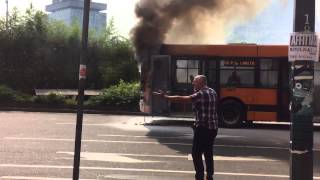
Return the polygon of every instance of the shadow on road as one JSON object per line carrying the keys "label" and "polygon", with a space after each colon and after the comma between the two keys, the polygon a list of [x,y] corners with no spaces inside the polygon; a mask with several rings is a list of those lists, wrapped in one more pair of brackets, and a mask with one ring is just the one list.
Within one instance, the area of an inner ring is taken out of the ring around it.
{"label": "shadow on road", "polygon": [[[238,129],[232,129],[220,128],[216,141],[214,151],[217,156],[235,157],[254,158],[259,158],[270,159],[284,162],[290,164],[289,142],[290,140],[290,124],[264,124],[254,123]],[[184,155],[191,154],[192,136],[192,131],[191,126],[193,123],[192,121],[188,122],[167,120],[158,120],[147,124],[144,126],[150,129],[149,133],[146,135],[158,140],[156,141]],[[314,153],[314,165],[315,169],[320,169],[320,144],[318,140],[318,144],[313,147],[318,149]],[[168,129],[172,128],[172,131],[169,130],[165,132],[155,131],[153,127],[168,127]],[[176,139],[154,138],[161,136],[166,136],[177,137]],[[188,133],[181,131],[175,131],[178,127],[187,129]],[[315,132],[319,132],[320,126],[315,127]],[[178,145],[180,144],[190,144],[188,145]]]}

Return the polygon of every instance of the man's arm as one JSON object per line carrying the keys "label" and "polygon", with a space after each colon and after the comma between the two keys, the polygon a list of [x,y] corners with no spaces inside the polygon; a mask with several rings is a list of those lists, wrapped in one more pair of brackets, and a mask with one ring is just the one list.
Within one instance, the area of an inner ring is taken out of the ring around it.
{"label": "man's arm", "polygon": [[160,91],[158,92],[153,92],[153,94],[164,98],[165,99],[171,102],[182,103],[191,103],[192,101],[192,97],[190,96],[170,96],[165,94],[164,92]]}
{"label": "man's arm", "polygon": [[170,102],[183,103],[191,103],[192,101],[192,100],[191,96],[172,96],[164,95],[164,98],[170,101]]}

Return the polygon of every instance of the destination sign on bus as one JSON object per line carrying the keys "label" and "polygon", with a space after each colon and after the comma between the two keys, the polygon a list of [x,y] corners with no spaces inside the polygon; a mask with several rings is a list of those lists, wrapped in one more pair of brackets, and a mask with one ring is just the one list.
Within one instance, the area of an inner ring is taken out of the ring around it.
{"label": "destination sign on bus", "polygon": [[252,58],[252,60],[224,60],[223,62],[224,66],[235,66],[250,67],[255,66],[255,62]]}

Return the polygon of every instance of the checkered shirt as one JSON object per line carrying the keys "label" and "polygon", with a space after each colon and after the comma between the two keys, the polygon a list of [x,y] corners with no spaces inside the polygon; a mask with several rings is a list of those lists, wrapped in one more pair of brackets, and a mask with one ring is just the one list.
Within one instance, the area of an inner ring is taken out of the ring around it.
{"label": "checkered shirt", "polygon": [[204,127],[210,129],[218,129],[218,124],[217,109],[216,104],[217,100],[217,96],[216,92],[212,89],[208,87],[206,87],[191,95],[192,101],[192,106],[196,116],[196,120],[195,125],[197,127],[199,126]]}

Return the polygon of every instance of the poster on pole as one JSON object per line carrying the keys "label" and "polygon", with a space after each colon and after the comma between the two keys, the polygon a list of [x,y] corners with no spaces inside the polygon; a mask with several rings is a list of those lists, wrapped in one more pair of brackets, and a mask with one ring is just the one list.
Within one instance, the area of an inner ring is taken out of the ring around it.
{"label": "poster on pole", "polygon": [[295,32],[291,34],[290,38],[289,47],[288,58],[290,62],[298,60],[315,61],[319,61],[319,40],[317,34],[316,34],[312,32]]}

